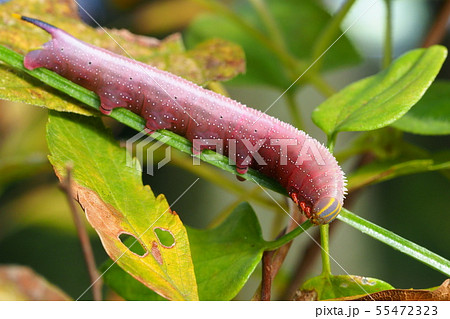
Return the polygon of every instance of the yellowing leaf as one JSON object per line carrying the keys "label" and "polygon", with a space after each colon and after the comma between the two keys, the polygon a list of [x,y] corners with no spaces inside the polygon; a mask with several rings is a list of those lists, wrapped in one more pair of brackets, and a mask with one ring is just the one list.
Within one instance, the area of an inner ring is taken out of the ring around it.
{"label": "yellowing leaf", "polygon": [[371,293],[393,288],[391,285],[378,279],[362,277],[361,276],[343,275],[333,276],[322,275],[311,278],[302,285],[301,290],[303,291],[302,296],[307,292],[315,291],[317,294],[317,300],[334,299],[344,297]]}
{"label": "yellowing leaf", "polygon": [[450,279],[446,279],[437,289],[424,290],[414,289],[397,289],[385,290],[363,296],[357,296],[341,298],[338,300],[359,301],[450,301]]}
{"label": "yellowing leaf", "polygon": [[[126,30],[95,29],[81,22],[75,10],[74,2],[68,0],[64,1],[52,0],[47,1],[31,0],[17,0],[0,5],[0,44],[20,53],[24,54],[41,46],[51,38],[45,31],[12,17],[10,13],[17,13],[42,20],[66,31],[78,39],[113,52],[154,66],[160,69],[168,71],[199,84],[205,84],[211,81],[226,80],[245,71],[245,63],[244,54],[240,47],[225,40],[218,41],[200,46],[191,52],[185,50],[180,34],[173,34],[162,40],[133,34]],[[99,114],[87,108],[83,108],[83,104],[67,97],[14,69],[0,64],[0,99],[18,101],[45,107],[56,110],[88,115]]]}
{"label": "yellowing leaf", "polygon": [[24,266],[10,265],[0,266],[0,301],[66,301],[72,299],[58,288],[48,282],[29,268]]}
{"label": "yellowing leaf", "polygon": [[[156,292],[170,300],[198,300],[197,287],[186,229],[176,213],[172,212],[164,196],[155,197],[149,187],[142,185],[141,172],[126,163],[126,150],[121,148],[117,144],[103,127],[99,119],[82,117],[73,114],[50,112],[47,134],[48,143],[51,155],[50,160],[60,180],[65,177],[67,164],[73,166],[72,192],[85,211],[88,219],[99,235],[108,254],[121,267],[137,279]],[[142,253],[131,247],[130,251],[122,240],[124,235],[134,237],[136,246],[141,246]],[[166,245],[167,240],[160,239],[157,229],[163,230],[172,236],[173,243],[170,247]]]}

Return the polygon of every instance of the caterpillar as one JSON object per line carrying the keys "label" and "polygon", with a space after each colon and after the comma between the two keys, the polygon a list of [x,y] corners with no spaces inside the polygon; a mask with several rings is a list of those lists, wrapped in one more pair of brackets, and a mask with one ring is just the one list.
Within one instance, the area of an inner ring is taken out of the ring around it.
{"label": "caterpillar", "polygon": [[98,94],[101,104],[100,109],[103,114],[110,114],[113,109],[122,107],[142,116],[146,122],[146,129],[149,134],[157,130],[166,129],[185,137],[193,143],[193,152],[198,153],[205,149],[213,149],[229,157],[236,168],[238,174],[245,174],[250,167],[277,181],[284,187],[291,198],[314,224],[325,224],[334,220],[342,208],[345,191],[345,179],[344,174],[333,155],[318,141],[292,126],[266,114],[243,105],[239,102],[206,89],[173,74],[119,55],[78,40],[61,29],[37,19],[21,16],[22,20],[29,22],[48,32],[53,38],[39,49],[29,52],[24,59],[24,66],[30,70],[41,67],[46,68]]}

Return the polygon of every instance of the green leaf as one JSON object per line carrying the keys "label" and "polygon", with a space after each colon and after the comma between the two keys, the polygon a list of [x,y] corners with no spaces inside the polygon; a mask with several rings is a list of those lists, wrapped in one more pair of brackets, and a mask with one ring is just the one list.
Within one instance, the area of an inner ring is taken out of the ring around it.
{"label": "green leaf", "polygon": [[450,158],[448,153],[446,154],[436,154],[436,159],[426,159],[408,160],[400,158],[396,159],[373,162],[360,168],[349,175],[347,189],[351,191],[373,183],[388,180],[399,176],[423,172],[441,170],[446,170],[450,169]]}
{"label": "green leaf", "polygon": [[103,274],[102,278],[105,284],[113,290],[120,296],[126,300],[135,301],[162,301],[167,300],[143,284],[121,268],[110,259],[102,264],[100,270]]}
{"label": "green leaf", "polygon": [[[59,178],[63,179],[66,175],[67,166],[71,165],[73,169],[72,192],[83,208],[91,225],[96,229],[108,254],[117,264],[143,283],[165,297],[172,300],[198,300],[197,289],[187,233],[179,217],[172,211],[163,195],[155,197],[148,186],[142,186],[141,172],[126,162],[126,150],[119,147],[97,118],[88,118],[70,114],[51,112],[48,124],[47,139],[51,155],[50,160]],[[135,245],[141,245],[146,253],[142,255],[136,254],[129,250],[119,238],[122,233],[133,236],[137,241]],[[171,248],[163,245],[155,232],[157,228],[166,230],[173,236],[174,244]],[[135,159],[133,164],[137,164]]]}
{"label": "green leaf", "polygon": [[[76,38],[91,44],[154,66],[178,75],[199,84],[203,84],[218,80],[226,80],[244,71],[245,67],[244,53],[240,47],[227,41],[212,41],[202,44],[190,51],[186,51],[180,35],[174,34],[162,40],[136,35],[124,30],[113,30],[105,29],[106,32],[101,32],[82,23],[75,11],[71,9],[69,1],[63,2],[54,0],[42,2],[38,0],[17,0],[0,5],[0,19],[6,26],[0,27],[0,44],[24,54],[41,46],[51,38],[47,33],[25,22],[12,17],[11,13],[18,12],[25,15],[36,17],[67,31]],[[0,65],[0,99],[12,100],[45,107],[56,110],[88,115],[97,114],[91,110],[83,108],[82,104],[61,94],[49,88],[13,69]]]}
{"label": "green leaf", "polygon": [[188,228],[188,232],[197,281],[199,288],[199,296],[200,300],[229,300],[236,296],[248,279],[261,259],[265,247],[267,243],[263,240],[260,226],[256,216],[252,208],[246,202],[237,207],[229,217],[220,225],[216,228],[209,230],[200,230]]}
{"label": "green leaf", "polygon": [[438,80],[432,84],[428,90],[416,105],[402,117],[391,125],[394,127],[406,132],[424,135],[443,135],[450,134],[450,81]]}
{"label": "green leaf", "polygon": [[450,275],[450,261],[432,252],[427,249],[416,244],[390,231],[372,223],[356,215],[344,208],[343,209],[337,218],[342,221],[351,226],[387,245],[425,264],[430,267],[435,269],[449,277]]}
{"label": "green leaf", "polygon": [[375,75],[353,83],[336,94],[317,107],[312,114],[313,121],[318,126],[330,137],[341,131],[369,131],[389,125],[401,117],[420,99],[432,82],[439,71],[447,54],[446,48],[441,46],[433,46],[426,49],[417,49],[409,52],[396,60],[390,67]]}
{"label": "green leaf", "polygon": [[[249,204],[241,203],[223,223],[214,229],[206,230],[199,230],[187,227],[198,287],[200,300],[231,300],[242,288],[260,261],[267,242],[263,240],[260,226],[256,216]],[[104,275],[106,283],[110,286],[120,295],[128,300],[157,300],[153,292],[117,267],[113,266]],[[109,261],[102,266],[102,270],[106,270],[113,262]]]}
{"label": "green leaf", "polygon": [[[199,1],[210,7],[215,12],[199,16],[193,21],[187,30],[186,39],[188,46],[192,46],[206,39],[219,37],[240,44],[244,49],[247,59],[247,71],[245,75],[241,75],[232,80],[231,83],[238,84],[263,84],[273,86],[285,90],[300,73],[284,64],[288,60],[295,58],[309,66],[312,61],[313,51],[313,45],[330,19],[329,15],[315,0],[303,1],[288,1],[270,0],[265,3],[277,26],[283,39],[281,41],[286,43],[286,49],[281,48],[277,43],[269,38],[264,22],[248,1],[235,1],[232,8],[217,5],[212,1]],[[323,70],[330,70],[340,66],[357,63],[360,59],[358,54],[344,35],[333,47],[332,54],[323,55]],[[296,74],[288,74],[292,72]]]}
{"label": "green leaf", "polygon": [[351,296],[365,295],[384,290],[393,289],[394,287],[387,283],[378,279],[357,276],[349,275],[339,275],[337,276],[321,275],[310,279],[302,285],[301,290],[309,291],[314,290],[317,294],[318,300],[334,299]]}

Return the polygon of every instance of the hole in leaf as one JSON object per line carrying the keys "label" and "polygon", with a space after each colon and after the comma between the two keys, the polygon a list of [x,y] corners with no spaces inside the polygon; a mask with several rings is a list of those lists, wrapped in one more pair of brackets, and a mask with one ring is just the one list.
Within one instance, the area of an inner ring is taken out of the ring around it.
{"label": "hole in leaf", "polygon": [[161,245],[166,248],[172,248],[175,244],[175,239],[173,235],[169,230],[157,227],[158,228],[154,228],[154,232],[156,235]]}
{"label": "hole in leaf", "polygon": [[148,253],[147,249],[145,249],[141,242],[133,235],[128,233],[121,233],[119,236],[120,241],[127,247],[131,250],[130,251],[137,255],[141,257],[145,257]]}

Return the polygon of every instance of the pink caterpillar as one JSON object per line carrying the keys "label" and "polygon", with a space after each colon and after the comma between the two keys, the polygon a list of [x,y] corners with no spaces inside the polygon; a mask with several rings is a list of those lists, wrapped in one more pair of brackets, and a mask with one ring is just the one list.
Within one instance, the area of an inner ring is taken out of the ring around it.
{"label": "pink caterpillar", "polygon": [[80,85],[97,93],[100,97],[102,113],[109,114],[115,108],[124,107],[145,118],[148,133],[161,129],[167,129],[185,137],[193,142],[195,153],[205,149],[214,149],[233,159],[237,172],[243,174],[251,167],[276,180],[285,188],[292,199],[315,224],[326,224],[333,220],[339,213],[342,207],[345,189],[345,181],[344,174],[333,156],[322,144],[290,125],[195,84],[172,74],[96,47],[76,39],[62,30],[39,20],[26,17],[20,18],[34,24],[51,34],[52,40],[44,44],[42,49],[29,52],[26,56],[24,62],[25,67],[30,70],[41,67],[47,68]]}

